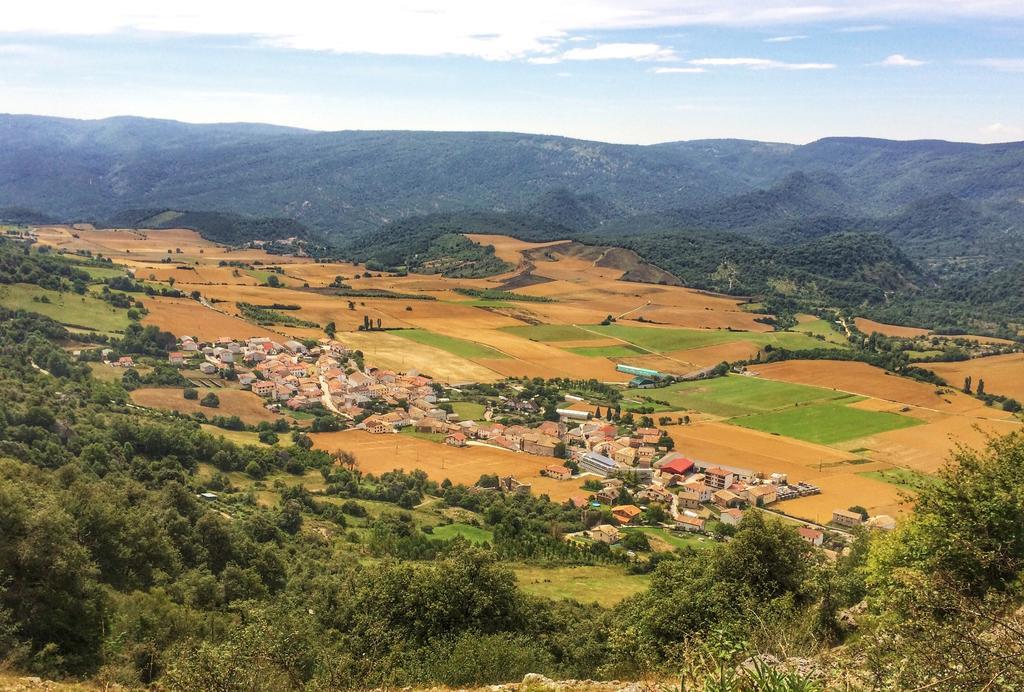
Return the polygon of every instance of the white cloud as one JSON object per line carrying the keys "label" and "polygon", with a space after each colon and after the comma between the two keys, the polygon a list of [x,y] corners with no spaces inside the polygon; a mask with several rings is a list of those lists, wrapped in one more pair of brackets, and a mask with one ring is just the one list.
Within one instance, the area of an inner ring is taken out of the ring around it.
{"label": "white cloud", "polygon": [[964,64],[985,67],[999,71],[1010,72],[1024,72],[1024,58],[987,58],[982,59],[963,61]]}
{"label": "white cloud", "polygon": [[765,42],[774,43],[785,43],[808,38],[807,35],[786,35],[784,36],[778,36],[772,37],[765,39]]}
{"label": "white cloud", "polygon": [[842,27],[836,30],[840,33],[863,33],[884,31],[888,30],[888,26],[880,24],[872,24],[868,25],[858,25]]}
{"label": "white cloud", "polygon": [[1004,124],[1005,123],[997,122],[982,128],[981,132],[988,139],[992,139],[999,141],[1015,140],[1024,137],[1024,127]]}
{"label": "white cloud", "polygon": [[700,67],[659,67],[652,70],[656,74],[694,74],[707,72],[704,68]]}
{"label": "white cloud", "polygon": [[738,58],[705,58],[690,60],[688,64],[699,66],[722,67],[743,67],[751,69],[814,70],[821,70],[834,69],[837,65],[830,63],[790,63],[769,59],[740,57]]}
{"label": "white cloud", "polygon": [[601,60],[628,59],[642,61],[667,61],[679,59],[673,49],[652,43],[607,43],[588,48],[572,48],[561,55],[562,60]]}
{"label": "white cloud", "polygon": [[794,26],[826,22],[845,25],[844,31],[878,30],[888,21],[984,18],[1024,19],[1024,2],[1016,0],[728,0],[520,0],[513,3],[472,0],[376,0],[372,2],[324,2],[320,0],[214,0],[176,0],[170,3],[151,0],[106,0],[92,3],[79,0],[11,1],[0,3],[0,34],[105,35],[132,32],[178,35],[245,37],[282,48],[343,53],[428,56],[457,55],[493,60],[509,60],[552,55],[580,33],[694,26]]}
{"label": "white cloud", "polygon": [[889,67],[919,67],[927,64],[927,62],[921,60],[909,58],[901,54],[892,54],[877,64],[879,65]]}

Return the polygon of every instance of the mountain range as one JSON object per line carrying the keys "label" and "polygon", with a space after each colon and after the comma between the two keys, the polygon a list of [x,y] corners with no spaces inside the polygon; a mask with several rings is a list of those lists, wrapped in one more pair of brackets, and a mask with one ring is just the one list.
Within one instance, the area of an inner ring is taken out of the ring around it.
{"label": "mountain range", "polygon": [[[884,304],[926,290],[941,304],[945,287],[956,281],[965,296],[986,280],[1003,287],[1016,285],[1024,259],[1024,142],[986,145],[927,140],[905,141],[835,137],[800,145],[738,140],[697,140],[638,146],[504,132],[314,131],[250,123],[203,125],[129,117],[90,121],[26,115],[0,115],[0,218],[38,222],[45,219],[131,225],[154,219],[194,227],[215,240],[230,242],[259,237],[305,236],[390,268],[452,246],[451,233],[489,230],[539,240],[571,237],[585,242],[627,247],[691,285],[708,289],[766,293],[784,284],[803,296],[844,304]],[[461,253],[490,267],[487,256],[460,246]],[[932,322],[950,319],[946,309]]]}

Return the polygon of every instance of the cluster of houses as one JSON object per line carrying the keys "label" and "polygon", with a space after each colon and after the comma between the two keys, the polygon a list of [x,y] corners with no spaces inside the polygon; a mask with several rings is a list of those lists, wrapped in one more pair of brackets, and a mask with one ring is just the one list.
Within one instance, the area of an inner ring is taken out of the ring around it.
{"label": "cluster of houses", "polygon": [[[725,525],[737,526],[750,508],[764,507],[788,498],[820,493],[819,487],[804,483],[790,485],[786,475],[776,473],[764,478],[752,471],[695,461],[675,452],[670,452],[654,463],[650,480],[633,494],[633,501],[643,504],[659,503],[667,508],[673,528],[694,533],[704,533],[708,522],[715,519]],[[590,495],[576,495],[570,500],[578,507],[609,505],[614,524],[599,524],[585,532],[586,537],[599,542],[614,544],[623,536],[618,527],[637,524],[643,519],[643,509],[632,504],[618,504],[626,486],[621,478],[610,476],[603,479],[600,490]],[[841,530],[863,525],[871,529],[892,530],[896,525],[895,520],[887,514],[866,518],[859,512],[837,509],[832,513],[831,524]],[[802,539],[815,546],[822,546],[826,537],[825,532],[812,526],[801,526],[797,529]],[[611,460],[604,457],[589,464],[588,471],[600,460],[606,467]]]}
{"label": "cluster of houses", "polygon": [[414,373],[400,373],[379,369],[360,370],[345,366],[352,352],[339,341],[324,338],[311,348],[296,340],[277,341],[267,337],[254,337],[243,341],[222,337],[210,343],[201,344],[194,337],[184,336],[179,339],[179,350],[167,354],[171,365],[184,365],[198,359],[198,368],[204,375],[214,375],[226,369],[233,370],[241,386],[268,400],[268,406],[272,408],[283,406],[293,410],[300,410],[320,404],[336,413],[353,418],[362,414],[365,404],[380,401],[386,406],[410,401],[409,412],[434,409],[436,400],[430,379]]}

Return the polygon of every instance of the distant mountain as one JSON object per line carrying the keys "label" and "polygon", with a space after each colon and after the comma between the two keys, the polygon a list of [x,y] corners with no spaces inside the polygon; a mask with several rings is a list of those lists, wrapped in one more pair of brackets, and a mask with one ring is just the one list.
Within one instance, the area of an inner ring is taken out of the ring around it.
{"label": "distant mountain", "polygon": [[252,239],[267,240],[280,240],[289,238],[310,239],[310,233],[302,223],[288,218],[252,218],[237,214],[220,212],[182,211],[163,209],[126,210],[109,217],[101,226],[116,228],[124,227],[165,229],[170,228],[186,228],[198,231],[202,236],[210,240],[226,244],[241,244]]}
{"label": "distant mountain", "polygon": [[580,229],[668,211],[678,215],[672,226],[731,229],[799,224],[812,217],[878,219],[893,215],[920,200],[949,194],[1017,232],[1024,180],[1024,143],[983,145],[928,141],[899,142],[858,138],[829,138],[801,146],[736,140],[704,140],[643,146],[621,145],[529,134],[478,132],[319,132],[252,124],[199,125],[135,118],[84,121],[34,116],[0,115],[0,206],[18,206],[65,219],[105,219],[125,209],[162,208],[232,212],[249,216],[291,218],[335,237],[347,237],[407,216],[460,211],[522,211],[560,225]]}

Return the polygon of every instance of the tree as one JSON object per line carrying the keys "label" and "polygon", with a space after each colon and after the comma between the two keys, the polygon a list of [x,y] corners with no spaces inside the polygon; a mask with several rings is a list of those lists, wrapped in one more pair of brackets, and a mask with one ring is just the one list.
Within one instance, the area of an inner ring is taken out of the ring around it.
{"label": "tree", "polygon": [[189,400],[198,400],[198,391],[194,388],[188,387],[183,390],[183,395],[184,399]]}
{"label": "tree", "polygon": [[962,391],[967,394],[972,393],[972,377],[969,375],[964,378],[963,390]]}
{"label": "tree", "polygon": [[330,321],[325,325],[324,330],[327,336],[332,339],[335,338],[336,332],[336,325],[334,321]]}
{"label": "tree", "polygon": [[213,392],[209,392],[204,396],[200,402],[200,406],[215,408],[219,407],[220,402],[218,396]]}
{"label": "tree", "polygon": [[979,378],[977,386],[977,395],[982,398],[985,394],[985,382],[983,378]]}
{"label": "tree", "polygon": [[865,521],[869,518],[869,514],[867,510],[862,506],[859,505],[849,506],[848,511],[856,513],[860,515],[862,520]]}

